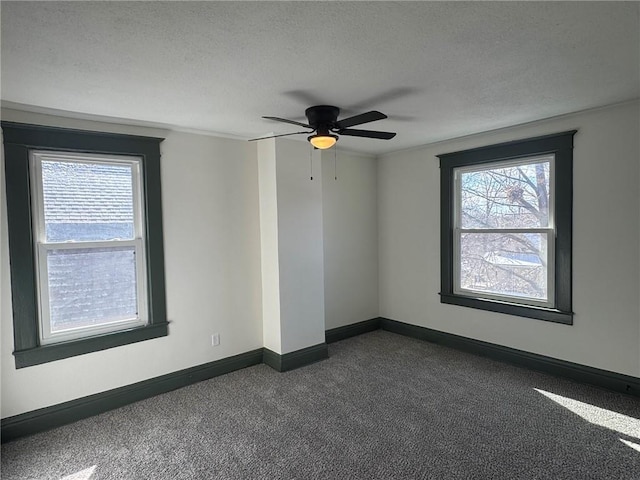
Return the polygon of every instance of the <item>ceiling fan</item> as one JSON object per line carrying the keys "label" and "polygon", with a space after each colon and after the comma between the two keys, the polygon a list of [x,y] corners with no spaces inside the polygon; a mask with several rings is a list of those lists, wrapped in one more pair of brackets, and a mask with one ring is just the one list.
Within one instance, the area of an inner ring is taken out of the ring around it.
{"label": "ceiling fan", "polygon": [[366,130],[348,128],[350,127],[388,118],[385,114],[378,111],[371,111],[344,119],[338,120],[340,109],[334,106],[319,105],[307,108],[304,113],[308,120],[307,124],[277,117],[263,116],[263,118],[295,125],[309,129],[308,131],[303,131],[250,139],[249,141],[253,141],[292,135],[305,134],[313,134],[308,137],[308,141],[317,149],[327,149],[333,146],[341,135],[381,139],[388,140],[394,138],[397,133]]}

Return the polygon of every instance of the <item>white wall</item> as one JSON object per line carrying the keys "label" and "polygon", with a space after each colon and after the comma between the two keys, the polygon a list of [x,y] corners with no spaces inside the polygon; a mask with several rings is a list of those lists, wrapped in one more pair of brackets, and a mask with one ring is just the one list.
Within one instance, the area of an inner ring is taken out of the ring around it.
{"label": "white wall", "polygon": [[314,167],[314,181],[310,181],[309,166],[309,143],[283,139],[276,139],[276,171],[277,193],[278,249],[280,288],[281,340],[281,350],[276,353],[284,354],[323,343],[325,339],[324,317],[324,260],[323,245],[321,164],[316,160]]}
{"label": "white wall", "polygon": [[[640,192],[639,188],[640,170],[640,109],[638,101],[437,144],[384,156],[379,161],[378,179],[379,219],[379,286],[380,316],[633,376],[640,376]],[[507,141],[564,131],[578,128],[574,144],[574,206],[573,271],[574,325],[570,326],[511,316],[440,303],[439,184],[440,173],[437,155]]]}
{"label": "white wall", "polygon": [[377,208],[377,162],[374,157],[347,152],[339,149],[334,163],[334,150],[323,151],[322,165],[324,241],[325,322],[326,330],[378,317],[378,261]]}
{"label": "white wall", "polygon": [[276,160],[275,139],[257,142],[259,173],[260,231],[261,239],[262,297],[263,346],[274,352],[282,352],[282,342],[280,298],[280,283],[278,245],[278,216],[277,193]]}
{"label": "white wall", "polygon": [[[280,154],[290,163],[283,187],[295,226],[315,247],[311,256],[300,250],[293,252],[284,277],[293,278],[304,270],[315,289],[324,288],[324,327],[329,329],[381,316],[630,375],[640,376],[640,190],[639,105],[634,103],[569,116],[388,155],[379,159],[338,151],[338,181],[333,180],[333,153],[324,152],[315,169],[322,171],[322,182],[309,182],[307,146],[303,143],[283,141]],[[168,318],[172,323],[167,337],[16,370],[12,354],[13,341],[5,198],[3,193],[0,227],[0,305],[1,415],[5,417],[70,400],[262,347],[261,258],[257,148],[254,144],[235,140],[2,110],[4,120],[166,137],[162,145],[162,176]],[[437,154],[576,128],[580,131],[575,137],[574,172],[574,326],[568,326],[439,304],[439,172]],[[314,321],[306,332],[285,339],[287,352],[323,341]],[[304,193],[321,221],[295,214],[296,195]],[[292,321],[312,303],[315,317],[320,317],[313,298],[297,297],[301,311],[285,313]],[[221,346],[210,347],[210,334],[221,333]],[[279,236],[279,252],[291,252],[291,247]]]}
{"label": "white wall", "polygon": [[[2,181],[0,234],[0,308],[1,414],[3,418],[107,390],[262,347],[277,337],[275,352],[284,353],[324,342],[324,330],[377,317],[377,266],[376,161],[371,157],[338,152],[338,181],[333,180],[333,158],[314,154],[314,181],[309,181],[308,144],[285,140],[278,142],[279,173],[276,188],[286,210],[271,213],[276,253],[287,259],[276,267],[286,290],[281,333],[263,327],[261,245],[261,239],[258,156],[256,143],[185,133],[2,109],[2,120],[120,133],[166,137],[161,146],[164,237],[169,336],[16,370],[13,355],[13,335],[4,177]],[[319,293],[327,288],[327,297],[302,292],[299,279],[304,277],[306,291]],[[211,333],[220,333],[221,345],[215,348],[210,345]],[[272,148],[275,169],[276,147],[265,142],[259,147]],[[306,314],[305,325],[298,323]],[[276,233],[274,221],[280,222]]]}
{"label": "white wall", "polygon": [[[166,297],[169,322],[169,336],[17,370],[12,356],[13,338],[6,216],[6,199],[2,196],[0,281],[2,286],[0,312],[2,392],[1,411],[2,418],[107,390],[262,347],[260,242],[258,188],[258,169],[255,144],[233,140],[175,132],[163,132],[136,127],[128,127],[3,110],[3,120],[157,136],[166,133],[166,140],[161,144],[162,160],[161,164],[166,278]],[[221,345],[213,348],[209,338],[213,332],[220,333]]]}

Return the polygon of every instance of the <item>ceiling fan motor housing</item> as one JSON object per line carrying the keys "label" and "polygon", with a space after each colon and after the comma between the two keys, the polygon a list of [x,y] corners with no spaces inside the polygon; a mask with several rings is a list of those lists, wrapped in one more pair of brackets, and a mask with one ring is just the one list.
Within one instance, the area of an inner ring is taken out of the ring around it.
{"label": "ceiling fan motor housing", "polygon": [[316,129],[318,134],[323,135],[329,134],[329,129],[334,128],[337,121],[338,116],[340,112],[340,108],[333,106],[321,105],[307,108],[305,112],[309,125]]}

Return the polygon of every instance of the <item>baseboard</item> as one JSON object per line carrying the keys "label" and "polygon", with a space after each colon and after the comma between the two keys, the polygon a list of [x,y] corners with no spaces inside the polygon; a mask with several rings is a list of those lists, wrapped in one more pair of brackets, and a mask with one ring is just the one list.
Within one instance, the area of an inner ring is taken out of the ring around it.
{"label": "baseboard", "polygon": [[282,355],[274,352],[264,347],[263,362],[264,363],[279,372],[283,372],[291,370],[328,358],[328,348],[326,343],[322,343],[314,346],[309,347]]}
{"label": "baseboard", "polygon": [[3,443],[17,438],[36,433],[67,424],[167,392],[195,383],[247,367],[262,363],[263,357],[263,348],[255,350],[198,366],[189,368],[122,387],[118,388],[7,418],[1,420],[1,439]]}
{"label": "baseboard", "polygon": [[640,396],[640,378],[625,375],[553,358],[486,342],[392,320],[383,318],[380,323],[383,330],[434,343],[472,353],[550,374],[605,388],[611,390],[636,396]]}
{"label": "baseboard", "polygon": [[372,319],[344,326],[326,330],[325,335],[325,341],[329,344],[355,336],[380,329],[381,322],[381,318],[377,317]]}
{"label": "baseboard", "polygon": [[247,367],[264,363],[281,372],[292,370],[324,359],[328,357],[328,348],[325,342],[317,345],[282,355],[263,348],[175,372],[96,394],[2,419],[0,425],[2,443],[64,425],[189,385]]}
{"label": "baseboard", "polygon": [[192,384],[263,362],[281,373],[328,358],[327,344],[379,329],[469,352],[531,369],[636,396],[640,396],[640,378],[625,375],[540,355],[486,342],[384,318],[377,318],[326,331],[326,343],[320,344],[282,355],[263,348],[165,375],[115,389],[6,418],[1,420],[1,441],[5,442],[67,424]]}

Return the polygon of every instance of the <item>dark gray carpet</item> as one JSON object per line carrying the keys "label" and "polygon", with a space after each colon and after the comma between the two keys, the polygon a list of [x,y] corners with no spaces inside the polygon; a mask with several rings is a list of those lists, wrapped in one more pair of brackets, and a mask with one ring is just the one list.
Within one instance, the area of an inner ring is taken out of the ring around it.
{"label": "dark gray carpet", "polygon": [[57,429],[2,445],[2,479],[6,479],[280,479],[640,479],[640,428],[640,401],[636,398],[582,385],[386,332],[377,331],[330,345],[330,359],[281,375],[263,364],[222,376]]}

